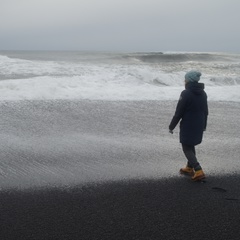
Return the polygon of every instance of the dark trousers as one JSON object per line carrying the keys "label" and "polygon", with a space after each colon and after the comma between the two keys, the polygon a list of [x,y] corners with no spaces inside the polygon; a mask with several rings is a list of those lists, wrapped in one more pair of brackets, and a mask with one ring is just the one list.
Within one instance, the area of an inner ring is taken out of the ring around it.
{"label": "dark trousers", "polygon": [[182,148],[185,155],[188,161],[187,164],[188,167],[194,168],[195,171],[200,170],[202,169],[196,157],[195,145],[194,147],[194,145],[190,145],[182,144]]}

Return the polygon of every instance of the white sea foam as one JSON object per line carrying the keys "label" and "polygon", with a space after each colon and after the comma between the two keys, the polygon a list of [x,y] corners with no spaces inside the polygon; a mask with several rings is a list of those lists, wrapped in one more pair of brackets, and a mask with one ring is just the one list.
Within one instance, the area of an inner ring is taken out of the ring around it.
{"label": "white sea foam", "polygon": [[236,55],[204,54],[160,54],[141,54],[115,55],[108,58],[104,54],[100,61],[87,58],[80,54],[80,58],[71,59],[71,54],[67,58],[61,59],[57,56],[50,59],[45,58],[37,59],[37,52],[30,57],[19,53],[18,56],[11,57],[0,55],[0,100],[22,100],[74,99],[109,100],[177,100],[184,87],[183,81],[185,72],[191,69],[199,69],[203,74],[200,81],[204,83],[210,100],[215,101],[233,101],[240,102],[240,56]]}

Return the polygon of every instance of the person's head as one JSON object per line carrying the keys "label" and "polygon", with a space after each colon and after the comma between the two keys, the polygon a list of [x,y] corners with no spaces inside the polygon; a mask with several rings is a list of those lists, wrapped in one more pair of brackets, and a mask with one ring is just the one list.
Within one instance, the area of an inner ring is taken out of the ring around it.
{"label": "person's head", "polygon": [[201,73],[197,71],[190,71],[186,73],[185,76],[185,82],[186,84],[190,82],[198,82],[200,79]]}

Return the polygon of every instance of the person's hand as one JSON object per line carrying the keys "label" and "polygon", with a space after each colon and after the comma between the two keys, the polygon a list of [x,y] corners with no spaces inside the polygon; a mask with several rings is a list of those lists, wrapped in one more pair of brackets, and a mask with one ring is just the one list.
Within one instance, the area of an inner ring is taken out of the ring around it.
{"label": "person's hand", "polygon": [[173,130],[170,130],[169,128],[169,133],[173,134]]}

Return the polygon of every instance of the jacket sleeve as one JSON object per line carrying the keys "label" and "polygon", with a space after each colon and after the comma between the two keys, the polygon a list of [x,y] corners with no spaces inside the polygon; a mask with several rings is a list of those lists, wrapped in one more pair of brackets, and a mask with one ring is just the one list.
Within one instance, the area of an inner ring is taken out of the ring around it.
{"label": "jacket sleeve", "polygon": [[176,126],[182,117],[184,113],[186,105],[187,100],[186,91],[183,91],[180,96],[180,98],[177,105],[175,113],[173,117],[169,126],[169,130],[173,130]]}
{"label": "jacket sleeve", "polygon": [[207,94],[206,97],[206,101],[204,113],[205,115],[205,124],[204,129],[205,131],[207,127],[208,113],[209,115],[208,107],[207,98]]}

